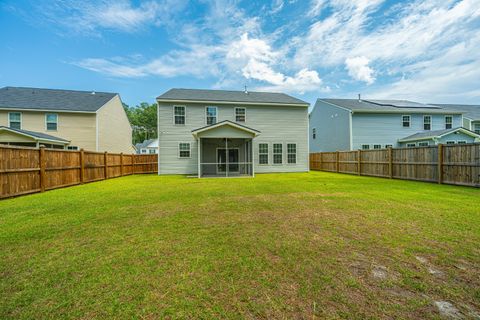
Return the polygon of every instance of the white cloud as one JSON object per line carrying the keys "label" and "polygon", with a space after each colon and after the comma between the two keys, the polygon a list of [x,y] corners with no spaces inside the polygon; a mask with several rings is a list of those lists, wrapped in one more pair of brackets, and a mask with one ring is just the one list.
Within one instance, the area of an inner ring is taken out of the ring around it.
{"label": "white cloud", "polygon": [[369,59],[363,56],[358,57],[348,58],[345,61],[346,68],[348,71],[348,73],[353,79],[365,82],[368,84],[372,84],[375,80],[374,75],[373,77],[374,70],[368,66],[369,62]]}
{"label": "white cloud", "polygon": [[56,0],[49,3],[42,2],[38,4],[35,12],[39,17],[44,19],[49,22],[55,27],[81,34],[95,35],[99,35],[101,30],[112,30],[131,33],[139,31],[152,25],[160,25],[168,23],[172,15],[182,10],[186,4],[186,0],[141,1],[138,5],[134,5],[130,0],[98,0],[94,1],[72,0]]}

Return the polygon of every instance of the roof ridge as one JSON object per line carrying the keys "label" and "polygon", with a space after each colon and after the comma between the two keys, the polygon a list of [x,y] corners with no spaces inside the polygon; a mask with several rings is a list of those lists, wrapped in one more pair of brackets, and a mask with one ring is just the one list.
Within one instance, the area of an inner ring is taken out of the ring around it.
{"label": "roof ridge", "polygon": [[25,89],[36,90],[55,91],[73,92],[86,93],[90,93],[94,92],[97,94],[102,94],[100,93],[109,94],[113,94],[117,95],[119,93],[115,92],[98,91],[94,90],[77,90],[67,89],[47,88],[32,87],[16,86],[6,86],[0,89]]}

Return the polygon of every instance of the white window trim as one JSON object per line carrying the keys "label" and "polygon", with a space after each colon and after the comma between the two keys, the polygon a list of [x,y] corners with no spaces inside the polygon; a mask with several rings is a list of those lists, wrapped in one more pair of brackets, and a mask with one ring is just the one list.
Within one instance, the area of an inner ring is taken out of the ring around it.
{"label": "white window trim", "polygon": [[[430,146],[429,142],[428,141],[424,142],[426,141],[422,142],[419,142],[418,145],[419,147],[423,147]],[[427,145],[424,145],[425,144]]]}
{"label": "white window trim", "polygon": [[20,114],[20,131],[23,127],[23,116],[22,112],[8,112],[8,127],[11,128],[10,121],[10,114],[16,113]]}
{"label": "white window trim", "polygon": [[[260,142],[262,143],[258,143],[258,164],[261,166],[268,166],[270,163],[270,148],[269,143],[265,142]],[[260,145],[262,144],[266,144],[267,146],[267,151],[266,153],[260,153]],[[260,163],[260,155],[264,155],[265,154],[267,155],[267,163]]]}
{"label": "white window trim", "polygon": [[[433,126],[433,119],[431,115],[423,115],[422,129],[424,129],[421,131],[431,131]],[[430,129],[425,129],[425,118],[428,117],[430,118]]]}
{"label": "white window trim", "polygon": [[393,148],[393,145],[391,144],[387,144],[386,143],[385,148],[390,148],[388,147]]}
{"label": "white window trim", "polygon": [[[294,142],[287,142],[285,148],[286,155],[285,159],[286,161],[284,162],[288,165],[297,165],[298,155],[298,143]],[[288,155],[294,153],[289,153],[288,150],[288,145],[290,144],[294,144],[295,146],[295,163],[289,163],[288,159]]]}
{"label": "white window trim", "polygon": [[[361,150],[370,150],[370,145],[368,144],[361,144]],[[364,146],[367,146],[369,148],[364,148]]]}
{"label": "white window trim", "polygon": [[80,150],[79,149],[78,146],[67,146],[67,150],[76,151]]}
{"label": "white window trim", "polygon": [[[280,166],[284,164],[284,152],[285,154],[284,143],[282,142],[276,142],[272,143],[272,165],[279,166]],[[282,145],[282,153],[281,151],[282,158],[282,162],[280,163],[275,163],[275,155],[279,153],[275,153],[275,145],[278,144]]]}
{"label": "white window trim", "polygon": [[[45,113],[45,131],[49,131],[54,132],[58,131],[59,118],[58,113]],[[56,120],[57,118],[56,125],[56,129],[54,130],[50,130],[48,129],[47,120],[47,115],[56,115]]]}
{"label": "white window trim", "polygon": [[[205,106],[205,124],[208,125],[213,125],[219,122],[218,119],[218,107],[216,106]],[[215,108],[215,123],[209,124],[208,123],[208,116],[207,112],[208,108]]]}
{"label": "white window trim", "polygon": [[417,146],[416,143],[406,143],[406,147],[408,148],[412,147],[416,147]]}
{"label": "white window trim", "polygon": [[[174,127],[175,126],[185,126],[187,123],[187,107],[184,105],[173,105],[172,110],[173,119],[172,119]],[[175,107],[183,107],[184,109],[184,117],[185,119],[184,124],[176,124],[175,121]]]}
{"label": "white window trim", "polygon": [[457,140],[457,144],[467,144],[467,141],[465,140]]}
{"label": "white window trim", "polygon": [[456,141],[452,140],[448,140],[444,143],[449,145],[456,144]]}
{"label": "white window trim", "polygon": [[[234,116],[235,122],[242,123],[247,123],[247,108],[245,107],[234,107]],[[238,121],[237,122],[237,117],[236,110],[238,109],[244,109],[245,111],[244,116],[245,120],[244,122]]]}
{"label": "white window trim", "polygon": [[[380,144],[374,144],[373,146],[373,150],[378,150],[382,149],[382,145]],[[379,146],[379,148],[375,148],[375,146]]]}
{"label": "white window trim", "polygon": [[[178,159],[190,159],[192,155],[192,147],[191,142],[178,142],[177,149],[178,149],[177,154]],[[180,154],[180,144],[188,144],[189,146],[189,157],[181,157]]]}
{"label": "white window trim", "polygon": [[[410,128],[411,126],[411,115],[403,115],[402,114],[401,119],[402,128]],[[403,122],[403,117],[408,117],[409,120],[408,121],[409,124],[408,127],[404,127],[403,124],[404,120]]]}
{"label": "white window trim", "polygon": [[[444,119],[445,121],[444,123],[445,127],[445,129],[449,129],[453,128],[453,115],[445,115]],[[446,127],[447,125],[447,121],[446,121],[448,117],[452,118],[451,119],[450,128],[448,128]]]}

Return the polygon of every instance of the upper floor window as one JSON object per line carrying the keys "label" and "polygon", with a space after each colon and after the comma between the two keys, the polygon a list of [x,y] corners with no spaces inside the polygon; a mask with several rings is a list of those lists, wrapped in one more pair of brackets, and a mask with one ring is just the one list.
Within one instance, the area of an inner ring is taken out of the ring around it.
{"label": "upper floor window", "polygon": [[297,152],[296,144],[294,143],[291,143],[287,144],[287,163],[290,164],[296,164]]}
{"label": "upper floor window", "polygon": [[410,124],[411,120],[410,115],[403,115],[402,118],[402,126],[405,127],[410,127]]}
{"label": "upper floor window", "polygon": [[266,143],[260,143],[259,146],[259,164],[268,164],[268,144]]}
{"label": "upper floor window", "polygon": [[174,124],[177,125],[184,125],[186,122],[186,107],[184,106],[174,106]]}
{"label": "upper floor window", "polygon": [[273,163],[276,164],[282,164],[283,162],[283,145],[280,143],[274,143],[273,146]]}
{"label": "upper floor window", "polygon": [[452,116],[445,116],[445,129],[450,129],[452,128],[453,118]]}
{"label": "upper floor window", "polygon": [[474,132],[478,134],[480,134],[480,124],[475,124],[474,127]]}
{"label": "upper floor window", "polygon": [[316,128],[313,128],[312,131],[312,139],[316,139]]}
{"label": "upper floor window", "polygon": [[207,125],[212,125],[216,123],[217,121],[217,107],[207,106],[206,109],[206,121]]}
{"label": "upper floor window", "polygon": [[48,113],[46,115],[45,113],[46,129],[48,131],[55,131],[57,130],[58,120],[58,114]]}
{"label": "upper floor window", "polygon": [[431,130],[431,116],[427,115],[426,114],[423,118],[423,129],[426,130]]}
{"label": "upper floor window", "polygon": [[238,122],[246,122],[246,108],[242,107],[236,107],[235,110],[235,121]]}
{"label": "upper floor window", "polygon": [[22,114],[19,112],[11,112],[8,114],[9,120],[9,127],[15,129],[21,129],[21,124]]}
{"label": "upper floor window", "polygon": [[155,154],[156,153],[156,149],[149,149],[149,154]]}

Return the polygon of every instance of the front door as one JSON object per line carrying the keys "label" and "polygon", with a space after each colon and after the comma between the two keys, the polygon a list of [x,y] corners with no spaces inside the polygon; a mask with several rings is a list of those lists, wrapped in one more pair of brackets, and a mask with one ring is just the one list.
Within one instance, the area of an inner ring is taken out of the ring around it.
{"label": "front door", "polygon": [[[239,150],[238,148],[234,148],[232,149],[228,149],[228,172],[239,172]],[[217,171],[218,173],[222,173],[226,172],[227,162],[227,154],[226,149],[219,148],[218,150],[217,148]]]}

